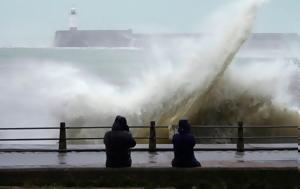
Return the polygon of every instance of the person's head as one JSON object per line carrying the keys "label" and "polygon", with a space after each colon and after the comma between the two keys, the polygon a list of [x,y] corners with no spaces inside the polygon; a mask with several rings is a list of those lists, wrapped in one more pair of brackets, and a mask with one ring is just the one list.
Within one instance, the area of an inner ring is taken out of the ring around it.
{"label": "person's head", "polygon": [[179,134],[190,133],[191,126],[190,125],[187,119],[182,119],[180,120],[179,121],[178,128],[178,132]]}
{"label": "person's head", "polygon": [[129,131],[129,127],[128,127],[126,118],[122,116],[118,115],[119,116],[116,116],[114,123],[112,127],[112,130],[127,131]]}

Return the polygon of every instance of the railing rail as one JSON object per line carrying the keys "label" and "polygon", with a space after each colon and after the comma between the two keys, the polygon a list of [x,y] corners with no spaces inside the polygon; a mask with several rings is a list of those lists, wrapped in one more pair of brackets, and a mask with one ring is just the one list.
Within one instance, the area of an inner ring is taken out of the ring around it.
{"label": "railing rail", "polygon": [[[192,130],[197,129],[234,129],[238,132],[236,136],[226,136],[228,137],[220,136],[198,136],[194,138],[197,140],[235,140],[237,145],[236,150],[243,153],[244,149],[245,140],[263,140],[290,139],[294,139],[296,144],[297,139],[300,137],[295,135],[289,136],[245,136],[244,130],[247,129],[255,130],[258,129],[292,129],[299,130],[299,127],[291,125],[258,125],[244,126],[243,122],[240,122],[236,125],[196,125],[192,126]],[[103,140],[103,137],[67,137],[67,130],[86,129],[111,129],[111,126],[77,126],[79,127],[66,126],[66,122],[61,122],[59,127],[4,127],[0,128],[0,131],[6,131],[29,130],[59,130],[59,137],[57,138],[53,137],[49,138],[0,138],[0,141],[58,141],[58,150],[61,152],[65,152],[67,149],[67,141],[76,140]],[[161,126],[156,126],[155,122],[151,121],[148,127],[149,129],[149,136],[145,137],[133,137],[137,140],[149,140],[149,151],[156,151],[157,140],[169,140],[169,137],[161,137],[156,135],[156,129],[169,129],[174,131],[177,127]],[[148,126],[137,126],[130,126],[131,129],[144,129]]]}
{"label": "railing rail", "polygon": [[[243,126],[243,128],[258,129],[265,129],[270,128],[270,129],[274,128],[281,129],[300,129],[300,128],[297,128],[297,126],[287,125],[282,126],[278,125],[265,126],[265,125],[253,125],[249,126]],[[0,131],[3,130],[57,130],[61,128],[59,127],[3,127],[1,128],[0,126]],[[220,125],[193,125],[192,128],[213,129],[213,128],[224,129],[234,129],[239,127],[237,126],[226,126]],[[71,126],[66,126],[66,129],[111,129],[111,126]],[[146,126],[130,126],[130,128],[135,129],[143,129],[148,127]],[[155,126],[156,129],[167,129],[170,127],[168,126]]]}
{"label": "railing rail", "polygon": [[[0,139],[0,141],[48,141],[53,140],[57,141],[61,138],[3,138],[5,139]],[[268,140],[275,139],[297,139],[297,136],[280,136],[260,137],[256,136],[258,137],[244,137],[244,139],[250,139],[248,140],[255,139],[264,139]],[[102,140],[105,138],[101,137],[79,137],[77,138],[66,138],[67,142],[69,140]],[[237,139],[240,137],[195,137],[195,139],[196,139],[215,140],[216,139]],[[134,137],[134,139],[140,140],[144,140],[151,139],[148,137]],[[166,137],[156,137],[157,140],[170,140],[170,138]]]}

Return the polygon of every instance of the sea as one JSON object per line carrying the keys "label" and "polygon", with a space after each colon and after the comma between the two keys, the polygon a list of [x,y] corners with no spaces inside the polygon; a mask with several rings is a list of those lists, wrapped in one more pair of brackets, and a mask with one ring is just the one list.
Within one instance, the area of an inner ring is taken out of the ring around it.
{"label": "sea", "polygon": [[[188,119],[192,125],[235,125],[241,120],[247,125],[290,125],[297,126],[300,122],[300,73],[299,69],[300,45],[296,39],[291,43],[273,39],[263,44],[255,42],[248,50],[246,44],[252,33],[252,29],[258,11],[263,2],[259,1],[248,1],[226,11],[233,12],[211,20],[203,28],[210,32],[198,39],[184,37],[166,41],[150,40],[146,48],[127,47],[123,48],[59,48],[51,46],[33,48],[29,43],[27,47],[0,47],[0,128],[15,127],[35,127],[58,126],[60,122],[65,122],[69,126],[97,126],[111,125],[116,115],[122,115],[126,117],[129,125],[148,126],[150,121],[156,121],[156,124],[165,126],[176,125],[180,119]],[[0,133],[0,137],[29,137],[33,134],[27,134],[23,131],[15,132],[6,131]],[[38,131],[35,136],[46,137],[57,136],[57,131]],[[226,132],[216,131],[217,136],[231,134]],[[160,131],[161,136],[168,136],[168,131]],[[83,132],[79,129],[72,136],[79,135]],[[287,134],[283,130],[276,134]],[[143,130],[139,135],[145,135]],[[85,134],[91,136],[94,132]]]}
{"label": "sea", "polygon": [[[299,85],[299,61],[298,57],[286,58],[264,58],[234,57],[230,63],[221,79],[215,79],[219,68],[205,55],[203,59],[211,61],[207,63],[199,61],[200,67],[194,67],[195,61],[190,52],[179,53],[171,49],[154,47],[146,49],[135,48],[48,48],[10,47],[12,48],[0,48],[0,86],[1,90],[0,99],[0,127],[36,127],[59,126],[59,122],[66,122],[71,126],[108,126],[112,124],[115,116],[119,114],[128,116],[128,122],[132,125],[147,125],[152,119],[163,125],[167,125],[182,117],[191,118],[193,124],[207,124],[234,125],[242,118],[247,124],[270,125],[299,125],[300,90]],[[32,132],[22,131],[3,131],[0,136],[8,138],[19,136],[26,137],[32,136]],[[57,136],[57,131],[35,131],[33,135],[42,137]],[[191,105],[191,111],[186,114],[186,103],[197,96]],[[191,64],[184,63],[193,60]],[[72,135],[80,136],[77,132]]]}

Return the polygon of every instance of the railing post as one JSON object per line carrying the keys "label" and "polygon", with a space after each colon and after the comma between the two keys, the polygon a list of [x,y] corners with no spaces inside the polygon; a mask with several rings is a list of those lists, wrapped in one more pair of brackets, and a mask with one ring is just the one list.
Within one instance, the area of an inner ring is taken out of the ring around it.
{"label": "railing post", "polygon": [[243,129],[243,122],[241,121],[239,122],[238,123],[238,132],[237,147],[237,152],[244,152],[244,139],[243,134],[244,136]]}
{"label": "railing post", "polygon": [[66,135],[66,131],[65,122],[61,122],[60,125],[59,141],[59,152],[65,152],[67,148]]}
{"label": "railing post", "polygon": [[151,121],[150,123],[150,127],[149,140],[149,151],[151,152],[155,152],[156,150],[156,134],[155,125],[155,121]]}

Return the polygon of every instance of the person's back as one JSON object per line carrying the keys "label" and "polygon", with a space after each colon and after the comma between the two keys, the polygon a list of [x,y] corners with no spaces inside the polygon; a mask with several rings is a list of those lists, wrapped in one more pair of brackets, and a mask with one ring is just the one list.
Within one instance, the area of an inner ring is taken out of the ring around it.
{"label": "person's back", "polygon": [[112,128],[112,131],[107,132],[104,137],[104,143],[106,147],[106,153],[107,157],[106,164],[107,167],[130,167],[131,163],[130,148],[135,146],[137,144],[136,143],[129,131],[125,117],[117,116]]}
{"label": "person's back", "polygon": [[179,126],[178,131],[179,133],[174,135],[172,141],[174,148],[174,158],[172,162],[172,166],[175,167],[194,167],[201,166],[201,164],[195,158],[193,149],[195,145],[195,140],[194,136],[190,133],[190,126],[187,120],[180,120],[179,122]]}

